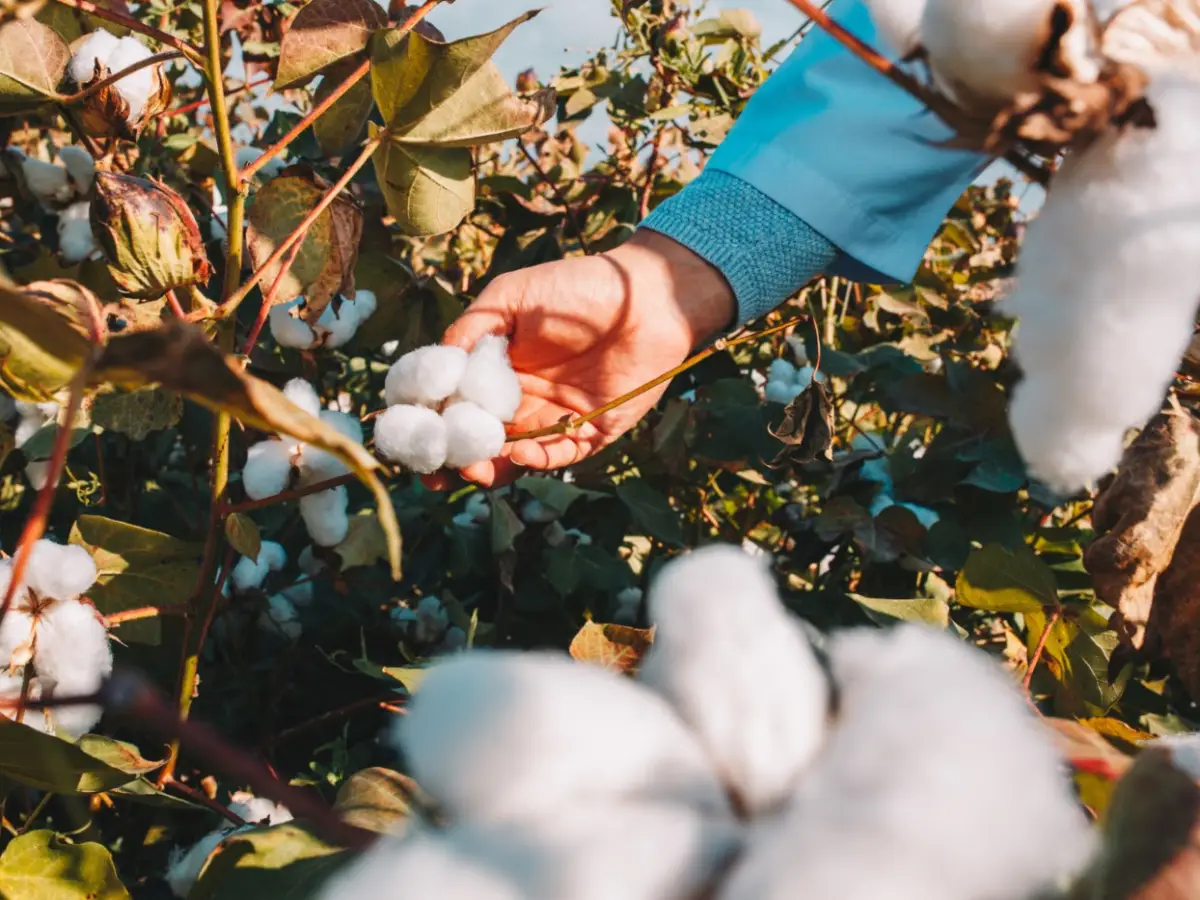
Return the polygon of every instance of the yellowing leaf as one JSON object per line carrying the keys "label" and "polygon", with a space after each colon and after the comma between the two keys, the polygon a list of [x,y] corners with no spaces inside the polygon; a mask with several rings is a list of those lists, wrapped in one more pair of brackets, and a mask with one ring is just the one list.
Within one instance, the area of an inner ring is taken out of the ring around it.
{"label": "yellowing leaf", "polygon": [[128,900],[130,895],[119,879],[110,853],[103,845],[96,843],[71,844],[48,830],[37,830],[14,838],[0,857],[0,896],[9,900]]}
{"label": "yellowing leaf", "polygon": [[298,824],[289,823],[278,826],[239,833],[230,837],[210,855],[198,881],[188,895],[189,900],[243,900],[254,897],[278,899],[312,897],[318,895],[320,885],[342,866],[354,858],[352,854],[325,842]]}
{"label": "yellowing leaf", "polygon": [[[330,157],[340,156],[353,145],[362,132],[373,107],[370,82],[366,79],[360,79],[313,124],[313,133],[323,152]],[[357,66],[356,59],[335,65],[327,72],[313,97],[314,106],[320,103],[334,90],[339,87]]]}
{"label": "yellowing leaf", "polygon": [[371,565],[380,560],[387,558],[387,537],[376,516],[368,514],[355,516],[351,518],[347,536],[333,551],[341,557],[341,570]]}
{"label": "yellowing leaf", "polygon": [[244,556],[257,561],[261,548],[261,535],[257,525],[250,517],[242,513],[232,513],[225,520],[225,531],[226,537],[232,547]]}
{"label": "yellowing leaf", "polygon": [[578,661],[595,664],[622,674],[632,674],[638,667],[643,657],[653,644],[654,629],[645,630],[616,624],[601,624],[589,621],[584,625],[571,642],[569,649],[570,655]]}
{"label": "yellowing leaf", "polygon": [[453,230],[474,208],[475,189],[471,155],[468,149],[458,148],[440,149],[383,142],[374,152],[373,159],[377,178],[389,211],[405,233],[415,236],[433,235]]}
{"label": "yellowing leaf", "polygon": [[17,397],[37,400],[45,398],[68,383],[81,366],[90,349],[87,330],[82,323],[80,304],[86,302],[87,292],[72,283],[64,281],[37,282],[22,290],[4,280],[0,280],[0,388]]}
{"label": "yellowing leaf", "polygon": [[1054,607],[1058,605],[1057,584],[1054,572],[1030,550],[1023,548],[1013,552],[998,544],[990,544],[971,553],[956,582],[956,601],[962,605],[993,612],[1040,612],[1047,607]]}
{"label": "yellowing leaf", "polygon": [[887,619],[918,622],[940,628],[946,628],[949,623],[949,606],[945,601],[934,597],[920,597],[905,599],[872,598],[852,593],[847,595],[866,610],[869,617],[874,620],[882,618]]}
{"label": "yellowing leaf", "polygon": [[0,25],[0,114],[9,114],[30,109],[55,96],[70,58],[70,49],[56,31],[32,18],[15,18]]}
{"label": "yellowing leaf", "polygon": [[[32,726],[41,725],[42,715],[41,711],[25,711],[30,724],[17,723],[0,715],[0,777],[37,789],[63,794],[86,793],[109,790],[132,781],[136,776],[116,768],[103,759],[91,755],[79,747]],[[1,890],[0,897],[7,897]]]}
{"label": "yellowing leaf", "polygon": [[416,783],[405,775],[382,767],[372,767],[357,772],[345,781],[338,790],[334,807],[340,814],[343,820],[352,825],[381,833],[397,833],[401,824],[411,814],[408,798],[419,792]]}
{"label": "yellowing leaf", "polygon": [[274,88],[278,90],[300,86],[326,68],[365,49],[373,31],[386,25],[386,16],[382,7],[368,0],[311,0],[292,20],[280,45],[280,56]]}

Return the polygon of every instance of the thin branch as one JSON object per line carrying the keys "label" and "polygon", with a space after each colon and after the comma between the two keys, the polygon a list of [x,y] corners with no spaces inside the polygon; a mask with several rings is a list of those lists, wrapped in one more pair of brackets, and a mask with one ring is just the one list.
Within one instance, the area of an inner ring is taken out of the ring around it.
{"label": "thin branch", "polygon": [[1042,658],[1051,633],[1061,617],[1062,613],[1061,607],[1056,607],[1048,617],[1037,644],[1029,661],[1023,681],[1023,688],[1028,692],[1035,671]]}
{"label": "thin branch", "polygon": [[177,50],[171,50],[154,55],[138,61],[124,69],[112,74],[97,82],[86,87],[74,94],[59,97],[57,102],[68,105],[81,102],[92,95],[141,69],[182,57],[183,53]]}
{"label": "thin branch", "polygon": [[540,163],[522,140],[518,139],[516,144],[534,170],[541,182],[549,188],[555,199],[564,209],[576,233],[576,237],[584,253],[590,255],[590,250],[584,234],[584,230],[578,218],[577,212],[569,202],[557,184],[553,182],[541,167]]}
{"label": "thin branch", "polygon": [[272,309],[278,301],[278,294],[289,271],[300,249],[303,245],[303,237],[294,244],[282,261],[279,272],[264,296],[258,315],[244,344],[241,352],[242,356],[249,358],[266,323]]}
{"label": "thin branch", "polygon": [[649,205],[652,196],[656,173],[659,162],[662,141],[665,133],[665,126],[659,126],[651,146],[651,152],[647,166],[645,181],[641,188],[639,202],[639,219],[645,219],[649,212]]}
{"label": "thin branch", "polygon": [[86,0],[55,0],[62,5],[76,9],[115,23],[155,39],[161,43],[179,50],[185,58],[199,66],[204,65],[204,55],[200,48],[176,36],[151,26],[147,25],[136,19]]}
{"label": "thin branch", "polygon": [[105,627],[110,628],[129,622],[164,616],[186,616],[188,611],[187,605],[175,605],[150,606],[120,611],[104,617]]}
{"label": "thin branch", "polygon": [[[206,96],[189,103],[161,111],[150,118],[154,119],[189,114],[209,104],[211,100]],[[243,84],[226,91],[226,97],[230,97],[271,83],[273,79],[270,75],[253,82]]]}

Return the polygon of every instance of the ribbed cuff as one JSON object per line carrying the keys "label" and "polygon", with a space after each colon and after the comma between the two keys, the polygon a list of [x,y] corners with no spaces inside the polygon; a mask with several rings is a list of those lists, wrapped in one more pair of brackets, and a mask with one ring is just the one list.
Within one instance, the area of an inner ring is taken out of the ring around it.
{"label": "ribbed cuff", "polygon": [[721,171],[708,169],[677,195],[661,203],[639,226],[673,238],[719,270],[734,290],[739,326],[765,315],[802,288],[812,278],[830,267],[839,253],[836,247],[802,220],[745,181]]}

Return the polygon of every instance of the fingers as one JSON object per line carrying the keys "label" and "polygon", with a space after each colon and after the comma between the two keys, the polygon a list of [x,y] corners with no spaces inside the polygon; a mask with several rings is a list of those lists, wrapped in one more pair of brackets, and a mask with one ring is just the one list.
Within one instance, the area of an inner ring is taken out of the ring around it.
{"label": "fingers", "polygon": [[511,461],[518,465],[537,470],[553,470],[567,467],[581,460],[589,452],[589,448],[582,445],[575,439],[564,436],[557,436],[538,440],[520,440],[510,447]]}

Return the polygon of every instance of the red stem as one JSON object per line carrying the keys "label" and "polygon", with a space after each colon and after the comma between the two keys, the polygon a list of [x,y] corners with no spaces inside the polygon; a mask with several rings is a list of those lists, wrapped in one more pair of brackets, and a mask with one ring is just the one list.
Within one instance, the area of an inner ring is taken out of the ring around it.
{"label": "red stem", "polygon": [[303,239],[296,242],[283,260],[279,272],[264,297],[257,317],[253,325],[242,350],[242,356],[249,357],[255,346],[263,328],[267,321],[272,308],[276,304],[278,293],[300,249],[303,245]]}
{"label": "red stem", "polygon": [[[171,117],[178,115],[185,115],[195,111],[209,104],[210,99],[206,96],[198,100],[176,107],[159,112],[153,118]],[[273,77],[267,76],[254,82],[248,83],[226,91],[226,98],[270,83]]]}
{"label": "red stem", "polygon": [[1024,690],[1028,691],[1035,671],[1043,656],[1050,634],[1061,617],[1061,608],[1056,608],[1049,616],[1029,662],[1023,681]]}

